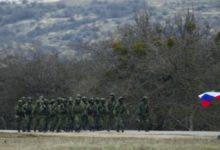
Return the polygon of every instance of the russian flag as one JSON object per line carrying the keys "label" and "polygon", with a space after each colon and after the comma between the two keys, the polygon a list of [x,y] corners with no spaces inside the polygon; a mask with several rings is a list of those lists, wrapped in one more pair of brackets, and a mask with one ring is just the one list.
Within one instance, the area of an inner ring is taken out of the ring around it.
{"label": "russian flag", "polygon": [[213,101],[213,100],[217,99],[220,100],[220,92],[206,92],[204,93],[203,93],[199,95],[199,99],[200,99],[202,107],[207,107],[211,105]]}

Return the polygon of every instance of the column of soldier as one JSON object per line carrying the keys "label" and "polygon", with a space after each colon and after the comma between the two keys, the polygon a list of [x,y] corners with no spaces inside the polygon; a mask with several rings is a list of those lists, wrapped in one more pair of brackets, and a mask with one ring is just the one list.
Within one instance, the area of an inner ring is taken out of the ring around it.
{"label": "column of soldier", "polygon": [[[74,132],[79,132],[82,130],[88,130],[92,131],[105,130],[109,131],[114,129],[118,132],[124,132],[125,125],[129,114],[126,104],[124,102],[124,97],[116,98],[115,94],[110,94],[110,98],[106,100],[105,98],[88,98],[84,96],[77,95],[75,98],[71,97],[66,98],[60,97],[53,99],[48,99],[42,95],[34,101],[31,97],[24,97],[18,100],[18,103],[15,109],[16,113],[17,129],[19,133],[21,131],[26,132],[30,132],[31,130],[41,132],[58,132],[62,131],[69,132],[76,131]],[[141,102],[138,108],[137,115],[137,120],[138,130],[144,129],[144,130],[148,131],[149,117],[147,99],[147,97],[143,97]]]}

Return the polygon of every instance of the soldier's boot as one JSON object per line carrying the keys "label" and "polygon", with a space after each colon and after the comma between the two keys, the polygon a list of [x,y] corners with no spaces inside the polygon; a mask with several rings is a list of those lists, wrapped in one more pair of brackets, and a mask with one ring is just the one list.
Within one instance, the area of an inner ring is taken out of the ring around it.
{"label": "soldier's boot", "polygon": [[116,127],[116,131],[119,132],[120,132],[120,125],[117,123]]}
{"label": "soldier's boot", "polygon": [[31,125],[29,123],[27,126],[27,132],[30,132],[31,130]]}
{"label": "soldier's boot", "polygon": [[21,128],[19,124],[17,127],[17,131],[20,132],[21,132]]}
{"label": "soldier's boot", "polygon": [[144,121],[144,129],[147,133],[149,130],[149,126],[148,121]]}
{"label": "soldier's boot", "polygon": [[17,131],[20,132],[21,130],[21,123],[19,119],[17,121]]}
{"label": "soldier's boot", "polygon": [[30,117],[27,123],[27,132],[30,132],[31,131],[31,127],[32,119]]}
{"label": "soldier's boot", "polygon": [[75,128],[75,132],[80,132],[81,129],[80,128],[79,124],[76,124]]}

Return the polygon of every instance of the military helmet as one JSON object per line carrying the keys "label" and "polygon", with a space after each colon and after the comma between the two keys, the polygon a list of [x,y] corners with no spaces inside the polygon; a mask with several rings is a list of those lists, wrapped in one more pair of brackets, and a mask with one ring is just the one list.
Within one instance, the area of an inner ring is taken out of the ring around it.
{"label": "military helmet", "polygon": [[119,99],[124,99],[124,97],[122,96],[120,96]]}
{"label": "military helmet", "polygon": [[76,97],[79,98],[82,96],[79,94],[77,94]]}
{"label": "military helmet", "polygon": [[110,96],[115,96],[115,93],[110,93]]}
{"label": "military helmet", "polygon": [[94,104],[94,98],[92,96],[89,100],[89,102],[90,104]]}
{"label": "military helmet", "polygon": [[26,99],[26,97],[22,96],[24,97],[21,97],[22,100]]}
{"label": "military helmet", "polygon": [[122,102],[124,99],[123,95],[122,97],[121,95],[118,100],[120,101],[118,102]]}
{"label": "military helmet", "polygon": [[52,99],[48,102],[51,104],[55,103],[55,99]]}
{"label": "military helmet", "polygon": [[144,96],[141,101],[145,103],[147,103],[147,101],[148,97],[146,96]]}
{"label": "military helmet", "polygon": [[142,101],[145,101],[149,98],[147,96],[143,96]]}
{"label": "military helmet", "polygon": [[148,97],[147,96],[143,96],[143,99],[147,99]]}

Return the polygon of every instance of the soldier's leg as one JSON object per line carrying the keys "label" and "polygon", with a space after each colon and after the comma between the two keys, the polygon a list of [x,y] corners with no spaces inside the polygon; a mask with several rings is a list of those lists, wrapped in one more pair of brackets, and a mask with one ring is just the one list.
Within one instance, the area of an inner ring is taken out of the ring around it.
{"label": "soldier's leg", "polygon": [[88,121],[88,116],[84,114],[82,118],[82,129],[85,130],[87,129]]}
{"label": "soldier's leg", "polygon": [[111,122],[111,117],[112,116],[108,115],[106,122],[107,131],[109,132],[111,130],[111,126],[112,120]]}
{"label": "soldier's leg", "polygon": [[17,131],[20,132],[21,128],[21,117],[18,117],[16,118],[17,122]]}
{"label": "soldier's leg", "polygon": [[110,119],[110,129],[113,130],[117,127],[116,126],[117,120],[116,122],[117,117],[113,115],[112,115]]}
{"label": "soldier's leg", "polygon": [[89,124],[88,122],[89,126],[89,130],[92,131],[94,130],[94,119],[92,115],[90,115],[88,116]]}
{"label": "soldier's leg", "polygon": [[67,131],[67,117],[64,115],[62,115],[62,122],[61,127],[62,125],[61,129],[65,131]]}
{"label": "soldier's leg", "polygon": [[116,116],[115,123],[116,127],[116,131],[119,132],[120,130],[120,119],[117,117]]}
{"label": "soldier's leg", "polygon": [[69,119],[69,131],[72,132],[74,128],[74,120],[72,115]]}
{"label": "soldier's leg", "polygon": [[52,121],[51,122],[51,131],[55,131],[57,129],[59,118],[58,116],[54,116]]}
{"label": "soldier's leg", "polygon": [[42,132],[43,128],[43,118],[40,116],[39,115],[37,128],[39,132]]}
{"label": "soldier's leg", "polygon": [[57,119],[58,120],[57,123],[56,128],[56,132],[60,132],[62,125],[62,116],[59,115]]}
{"label": "soldier's leg", "polygon": [[21,127],[23,132],[27,131],[26,130],[26,126],[27,128],[26,122],[27,122],[25,117],[22,117],[21,120]]}
{"label": "soldier's leg", "polygon": [[48,129],[49,131],[53,131],[52,127],[53,129],[53,123],[54,117],[50,117],[49,121],[48,122]]}
{"label": "soldier's leg", "polygon": [[36,117],[34,115],[33,120],[33,129],[35,133],[36,131]]}
{"label": "soldier's leg", "polygon": [[29,114],[26,119],[28,120],[26,120],[27,122],[26,126],[27,125],[27,127],[26,127],[28,132],[32,131],[31,130],[31,128],[32,118]]}
{"label": "soldier's leg", "polygon": [[144,130],[145,123],[143,119],[141,118],[140,117],[140,122],[139,126],[140,130]]}
{"label": "soldier's leg", "polygon": [[79,115],[75,115],[74,119],[75,125],[74,130],[76,131],[74,132],[79,132],[79,127],[80,129],[79,125],[80,127],[79,120]]}
{"label": "soldier's leg", "polygon": [[100,120],[100,130],[103,130],[104,128],[104,117],[101,117]]}
{"label": "soldier's leg", "polygon": [[99,116],[95,116],[95,130],[99,130]]}
{"label": "soldier's leg", "polygon": [[40,130],[41,132],[45,132],[44,129],[45,131],[46,122],[46,118],[43,114],[41,117],[40,115]]}
{"label": "soldier's leg", "polygon": [[144,129],[145,131],[149,131],[149,120],[147,119],[145,119],[144,124]]}
{"label": "soldier's leg", "polygon": [[125,120],[123,119],[121,119],[121,131],[124,132],[125,124]]}
{"label": "soldier's leg", "polygon": [[44,120],[43,131],[46,132],[48,131],[49,117],[45,116],[44,115]]}

